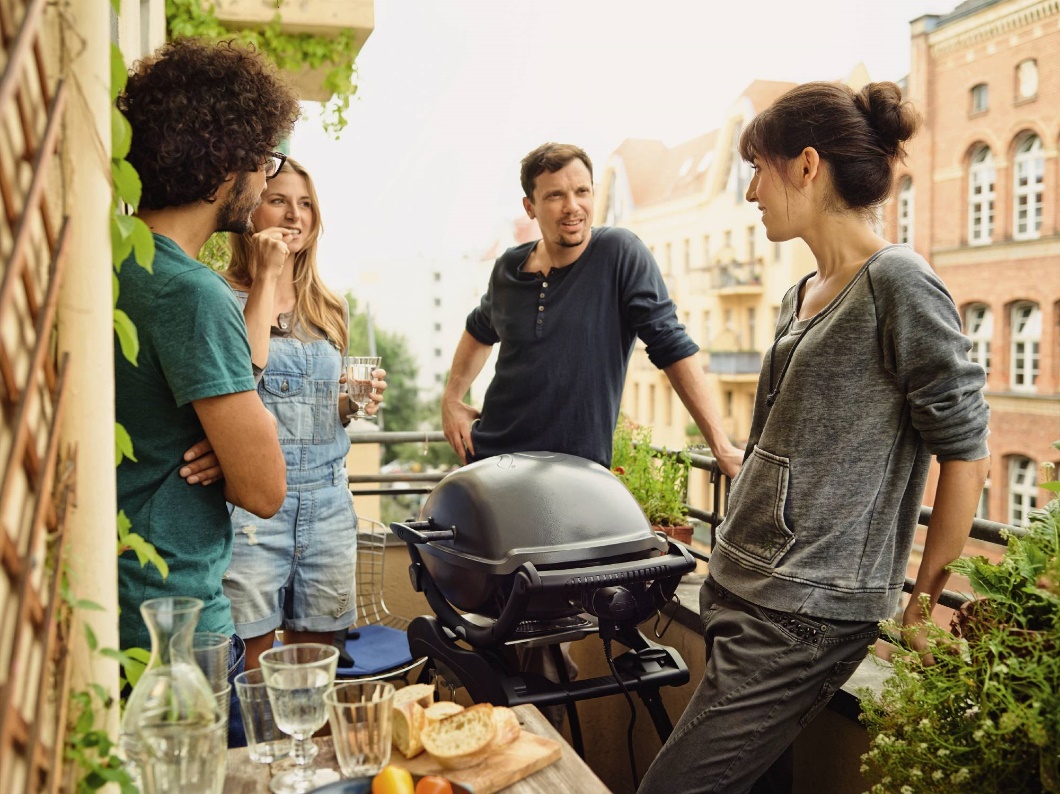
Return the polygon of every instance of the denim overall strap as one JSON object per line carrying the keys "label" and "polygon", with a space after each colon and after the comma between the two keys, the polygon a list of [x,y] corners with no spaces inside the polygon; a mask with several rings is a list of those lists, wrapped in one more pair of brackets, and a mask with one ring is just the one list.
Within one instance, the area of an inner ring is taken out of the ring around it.
{"label": "denim overall strap", "polygon": [[298,490],[337,485],[346,481],[345,459],[350,443],[338,416],[339,379],[342,369],[342,355],[329,341],[321,339],[306,342],[293,337],[283,338],[273,337],[270,341],[269,359],[258,388],[263,403],[277,417],[279,440],[285,456],[288,488]]}

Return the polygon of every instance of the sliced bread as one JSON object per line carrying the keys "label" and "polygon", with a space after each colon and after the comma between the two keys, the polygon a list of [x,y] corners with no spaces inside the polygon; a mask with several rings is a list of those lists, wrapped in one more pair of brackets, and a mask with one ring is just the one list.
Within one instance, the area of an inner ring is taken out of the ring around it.
{"label": "sliced bread", "polygon": [[521,727],[517,717],[511,708],[503,707],[494,707],[492,715],[494,726],[494,737],[492,741],[492,749],[499,749],[513,743],[520,737]]}
{"label": "sliced bread", "polygon": [[495,731],[493,719],[494,706],[484,702],[436,721],[428,722],[421,733],[422,744],[433,759],[447,769],[460,769],[475,765],[485,759],[493,748],[492,743]]}
{"label": "sliced bread", "polygon": [[408,760],[420,754],[424,748],[421,740],[421,736],[426,719],[423,707],[417,701],[407,701],[392,707],[392,743]]}
{"label": "sliced bread", "polygon": [[433,722],[463,711],[464,707],[460,704],[453,701],[439,701],[428,705],[425,710],[425,715],[428,722]]}

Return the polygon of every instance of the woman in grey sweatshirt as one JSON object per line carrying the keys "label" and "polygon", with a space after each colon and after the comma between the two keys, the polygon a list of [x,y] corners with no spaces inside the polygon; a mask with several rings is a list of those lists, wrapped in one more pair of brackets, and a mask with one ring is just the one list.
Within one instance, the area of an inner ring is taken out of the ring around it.
{"label": "woman in grey sweatshirt", "polygon": [[757,203],[770,241],[804,240],[816,258],[818,269],[790,289],[782,303],[773,346],[764,359],[745,462],[734,483],[700,598],[707,653],[706,672],[682,717],[642,782],[640,792],[739,792],[768,789],[766,771],[860,664],[878,633],[878,622],[896,614],[932,454],[941,464],[934,508],[914,591],[902,615],[910,643],[923,643],[915,627],[926,619],[920,600],[935,605],[947,578],[946,566],[962,552],[988,469],[988,408],[983,399],[984,372],[967,358],[968,348],[952,298],[925,260],[908,247],[891,245],[874,231],[874,209],[890,195],[894,166],[920,120],[894,83],[871,83],[857,93],[836,83],[807,83],[789,91],[746,127],[739,150],[754,169],[746,200]]}

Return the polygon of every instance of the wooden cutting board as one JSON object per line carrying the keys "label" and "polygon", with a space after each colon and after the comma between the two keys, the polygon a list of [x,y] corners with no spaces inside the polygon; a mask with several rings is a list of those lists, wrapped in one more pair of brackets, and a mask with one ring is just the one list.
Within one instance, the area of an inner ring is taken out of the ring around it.
{"label": "wooden cutting board", "polygon": [[412,759],[405,759],[395,747],[392,753],[390,763],[406,768],[415,775],[441,775],[468,788],[475,794],[492,794],[524,778],[558,760],[562,754],[562,745],[554,740],[524,731],[515,742],[490,754],[482,763],[465,769],[455,770],[445,769],[425,752]]}

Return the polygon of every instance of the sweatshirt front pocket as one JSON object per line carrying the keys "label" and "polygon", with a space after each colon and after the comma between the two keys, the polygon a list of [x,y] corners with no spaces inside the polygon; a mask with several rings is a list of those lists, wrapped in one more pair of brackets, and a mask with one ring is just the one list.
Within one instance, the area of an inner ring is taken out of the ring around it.
{"label": "sweatshirt front pocket", "polygon": [[733,485],[730,497],[728,515],[717,531],[719,544],[738,559],[755,567],[772,569],[795,542],[795,537],[785,520],[790,474],[790,462],[788,458],[772,454],[756,446]]}

